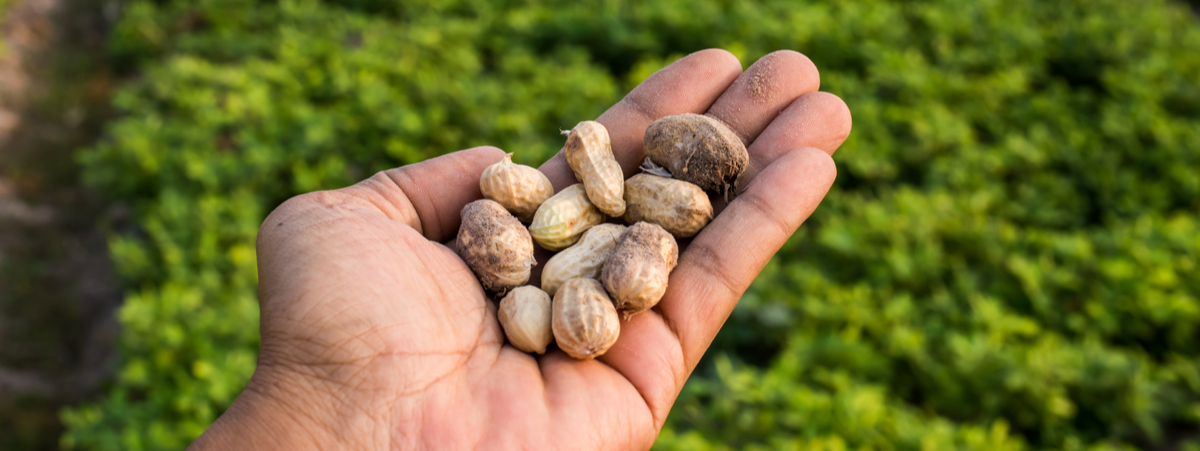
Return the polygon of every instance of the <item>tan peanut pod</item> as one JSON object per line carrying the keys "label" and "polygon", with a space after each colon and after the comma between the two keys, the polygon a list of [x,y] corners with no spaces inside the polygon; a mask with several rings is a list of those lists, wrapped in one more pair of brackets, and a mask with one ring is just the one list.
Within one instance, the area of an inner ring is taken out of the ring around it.
{"label": "tan peanut pod", "polygon": [[713,219],[713,208],[706,193],[696,185],[680,180],[642,173],[634,176],[625,182],[626,212],[623,219],[630,224],[642,221],[657,224],[677,238],[693,237]]}
{"label": "tan peanut pod", "polygon": [[618,240],[602,269],[601,280],[607,292],[611,295],[617,309],[621,311],[626,319],[651,308],[659,302],[667,289],[670,272],[676,267],[678,259],[678,246],[673,236],[660,226],[645,222],[639,222],[627,228]]}
{"label": "tan peanut pod", "polygon": [[529,232],[537,243],[546,250],[557,251],[563,249],[575,243],[586,230],[604,221],[604,216],[588,199],[582,184],[574,184],[564,189],[547,200],[539,207],[529,228]]}
{"label": "tan peanut pod", "polygon": [[568,280],[581,277],[598,279],[604,263],[611,251],[617,239],[627,227],[619,224],[599,224],[586,231],[577,243],[558,253],[545,262],[541,276],[541,288],[547,293],[554,295],[562,284]]}
{"label": "tan peanut pod", "polygon": [[529,166],[512,163],[512,153],[507,153],[501,161],[487,167],[483,172],[480,179],[480,188],[485,198],[496,201],[513,214],[523,223],[529,223],[540,205],[554,194],[554,188],[550,181],[541,171]]}
{"label": "tan peanut pod", "polygon": [[577,179],[582,182],[589,199],[601,211],[609,216],[618,217],[625,212],[625,202],[623,198],[624,180],[622,169],[613,154],[609,135],[605,127],[597,121],[585,121],[578,123],[572,130],[561,132],[568,137],[563,149],[565,158]]}
{"label": "tan peanut pod", "polygon": [[497,315],[500,323],[510,344],[521,351],[529,353],[544,354],[546,348],[554,339],[551,328],[552,304],[550,296],[545,292],[533,286],[521,286],[512,290],[500,301]]}
{"label": "tan peanut pod", "polygon": [[461,224],[457,238],[458,253],[486,290],[501,292],[524,284],[529,280],[531,267],[536,264],[533,243],[529,233],[521,223],[498,203],[487,199],[481,199],[465,205],[461,211]]}
{"label": "tan peanut pod", "polygon": [[604,354],[616,341],[619,335],[620,324],[616,309],[599,282],[589,278],[576,278],[568,281],[561,286],[553,300],[552,330],[559,348],[574,358],[584,360],[592,359]]}
{"label": "tan peanut pod", "polygon": [[726,196],[746,167],[749,157],[745,145],[737,135],[720,121],[705,115],[687,113],[679,115],[663,117],[651,123],[646,130],[644,137],[644,152],[652,162],[666,169],[674,178],[695,184],[707,192]]}

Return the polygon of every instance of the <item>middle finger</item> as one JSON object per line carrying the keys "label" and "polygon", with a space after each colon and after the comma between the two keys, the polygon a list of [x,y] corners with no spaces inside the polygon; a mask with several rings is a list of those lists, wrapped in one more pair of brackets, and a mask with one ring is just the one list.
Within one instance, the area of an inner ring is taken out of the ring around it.
{"label": "middle finger", "polygon": [[748,147],[779,113],[801,95],[818,90],[820,83],[819,74],[815,65],[805,55],[789,50],[781,50],[769,54],[761,58],[737,78],[713,105],[706,114],[726,123],[742,141]]}

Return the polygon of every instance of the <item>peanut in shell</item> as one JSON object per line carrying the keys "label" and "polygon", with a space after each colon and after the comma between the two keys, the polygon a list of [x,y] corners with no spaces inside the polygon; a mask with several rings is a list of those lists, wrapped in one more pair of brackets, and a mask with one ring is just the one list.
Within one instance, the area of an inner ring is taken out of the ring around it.
{"label": "peanut in shell", "polygon": [[557,251],[563,249],[575,243],[586,230],[604,221],[604,216],[588,198],[582,184],[574,184],[562,190],[543,203],[538,209],[528,230],[534,241],[546,250]]}
{"label": "peanut in shell", "polygon": [[461,211],[461,224],[457,238],[458,253],[486,290],[503,293],[512,288],[525,284],[529,280],[531,267],[536,264],[532,239],[525,227],[499,203],[485,198],[467,204]]}
{"label": "peanut in shell", "polygon": [[501,161],[487,167],[483,172],[480,179],[480,189],[485,198],[498,202],[522,222],[529,223],[540,205],[554,194],[554,189],[549,179],[540,171],[529,166],[512,163],[512,152],[505,155]]}
{"label": "peanut in shell", "polygon": [[545,262],[541,275],[541,288],[552,296],[556,293],[560,286],[568,280],[580,277],[598,279],[605,261],[612,250],[618,237],[622,235],[626,227],[619,224],[599,224],[587,230],[578,242],[555,255]]}
{"label": "peanut in shell", "polygon": [[673,236],[660,226],[645,222],[639,222],[627,228],[618,240],[602,268],[601,281],[612,299],[617,309],[621,311],[626,319],[653,307],[661,300],[667,288],[670,274],[678,263],[678,246]]}
{"label": "peanut in shell", "polygon": [[713,209],[707,194],[696,185],[681,180],[642,173],[634,176],[625,182],[625,193],[626,209],[624,220],[630,224],[643,221],[659,225],[676,238],[685,238],[694,236],[713,219]]}
{"label": "peanut in shell", "polygon": [[749,156],[744,144],[738,136],[724,124],[715,118],[698,114],[687,113],[660,118],[651,123],[644,134],[644,152],[652,162],[666,169],[674,178],[695,184],[707,192],[728,197],[729,192],[748,164]]}
{"label": "peanut in shell", "polygon": [[554,337],[560,349],[575,359],[588,360],[604,354],[618,339],[620,328],[620,322],[615,307],[598,280],[587,278],[575,278],[568,281],[561,286],[553,299],[552,328]]}
{"label": "peanut in shell", "polygon": [[554,339],[551,328],[552,306],[551,297],[545,292],[533,286],[521,286],[512,290],[500,301],[497,316],[500,323],[510,344],[521,351],[529,353],[544,354],[546,348]]}
{"label": "peanut in shell", "polygon": [[623,199],[624,177],[621,167],[613,155],[609,134],[603,125],[595,121],[582,121],[571,130],[563,132],[568,138],[563,148],[565,158],[577,179],[583,184],[589,200],[601,211],[610,216],[619,217],[625,212],[625,203]]}

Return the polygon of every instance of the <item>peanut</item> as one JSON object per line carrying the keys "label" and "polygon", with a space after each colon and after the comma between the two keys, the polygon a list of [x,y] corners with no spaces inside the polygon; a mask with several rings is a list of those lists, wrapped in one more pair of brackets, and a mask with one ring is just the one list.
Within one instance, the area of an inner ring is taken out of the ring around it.
{"label": "peanut", "polygon": [[595,121],[584,121],[576,125],[572,130],[563,132],[568,138],[563,148],[564,156],[577,179],[583,183],[589,200],[601,211],[610,216],[619,217],[625,212],[625,202],[623,198],[623,172],[612,151],[609,134],[603,125]]}
{"label": "peanut", "polygon": [[623,219],[628,223],[635,223],[641,221],[657,224],[677,238],[685,238],[694,236],[713,219],[713,209],[707,195],[696,185],[680,180],[648,174],[637,174],[625,182],[625,199],[627,208]]}
{"label": "peanut", "polygon": [[550,296],[546,292],[531,286],[522,286],[512,290],[500,301],[497,315],[500,323],[510,344],[523,352],[543,354],[546,348],[554,339],[551,328],[552,304]]}
{"label": "peanut", "polygon": [[534,240],[543,248],[553,251],[561,250],[577,242],[584,231],[604,221],[604,215],[589,201],[582,184],[574,184],[564,189],[547,200],[539,207],[529,228],[529,232]]}
{"label": "peanut", "polygon": [[552,328],[555,339],[561,349],[573,358],[587,360],[603,355],[618,339],[620,326],[616,309],[599,282],[588,278],[575,278],[564,283],[553,298]]}
{"label": "peanut", "polygon": [[586,231],[582,236],[580,241],[555,255],[545,262],[541,276],[541,288],[547,293],[554,295],[562,284],[569,279],[582,277],[595,279],[599,277],[601,270],[617,239],[627,227],[617,224],[599,224]]}
{"label": "peanut", "polygon": [[533,244],[530,234],[519,221],[495,201],[483,199],[468,203],[460,212],[462,221],[457,238],[458,253],[486,290],[504,292],[528,281],[531,267],[536,264],[533,254]]}
{"label": "peanut", "polygon": [[673,236],[660,226],[645,222],[639,222],[627,228],[618,240],[606,261],[602,270],[601,280],[615,303],[617,309],[622,311],[626,319],[651,308],[659,302],[666,291],[670,272],[675,268],[678,258],[678,246]]}
{"label": "peanut", "polygon": [[547,177],[540,171],[529,166],[514,164],[512,160],[512,153],[507,153],[501,161],[487,167],[483,172],[480,179],[480,188],[485,198],[498,202],[524,223],[529,223],[540,205],[554,194],[553,186]]}
{"label": "peanut", "polygon": [[653,163],[663,167],[675,178],[693,183],[708,192],[728,197],[728,193],[747,166],[749,157],[745,145],[737,135],[724,124],[711,117],[689,113],[664,117],[651,123],[644,134],[644,149],[647,156]]}

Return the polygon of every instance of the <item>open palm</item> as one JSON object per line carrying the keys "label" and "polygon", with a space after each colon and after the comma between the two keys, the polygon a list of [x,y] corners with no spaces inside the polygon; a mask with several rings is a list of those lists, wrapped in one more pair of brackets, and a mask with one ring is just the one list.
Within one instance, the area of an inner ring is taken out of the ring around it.
{"label": "open palm", "polygon": [[[263,224],[258,240],[262,344],[258,369],[244,394],[194,446],[221,448],[403,448],[643,449],[652,445],[680,389],[747,286],[826,194],[836,172],[830,156],[851,130],[849,111],[836,96],[818,92],[818,71],[805,56],[784,50],[764,57],[743,73],[737,58],[719,49],[692,54],[655,74],[597,120],[608,128],[616,157],[627,175],[633,175],[642,159],[642,133],[653,119],[687,112],[708,114],[726,122],[748,145],[752,161],[739,183],[739,196],[682,251],[665,297],[656,308],[622,323],[619,341],[605,355],[594,361],[576,361],[554,347],[542,356],[528,355],[506,345],[492,303],[451,247],[463,205],[481,197],[477,181],[484,167],[501,160],[502,150],[488,147],[470,149],[378,174],[352,187],[294,197],[274,211]],[[560,154],[541,167],[559,190],[575,181]]]}

